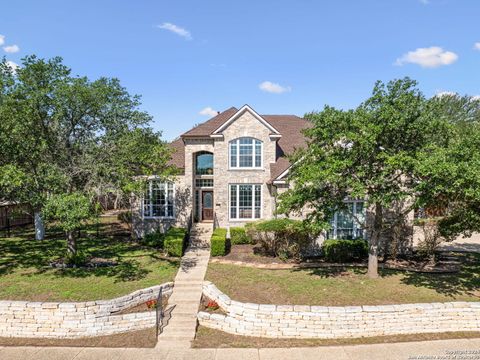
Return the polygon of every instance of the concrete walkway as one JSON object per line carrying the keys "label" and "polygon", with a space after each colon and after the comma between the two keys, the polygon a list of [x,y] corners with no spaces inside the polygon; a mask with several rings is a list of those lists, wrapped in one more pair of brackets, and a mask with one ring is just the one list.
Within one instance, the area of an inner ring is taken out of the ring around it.
{"label": "concrete walkway", "polygon": [[170,348],[190,348],[190,342],[194,339],[197,325],[197,315],[202,293],[202,286],[206,272],[210,255],[209,243],[213,229],[213,224],[209,223],[198,223],[193,226],[190,235],[190,244],[181,260],[180,268],[175,278],[173,292],[169,299],[168,307],[166,313],[166,323],[163,330],[158,339],[157,348],[161,349]]}
{"label": "concrete walkway", "polygon": [[480,359],[480,339],[457,339],[451,340],[382,344],[346,346],[337,346],[302,348],[241,349],[122,349],[88,348],[6,347],[0,349],[0,359],[5,360],[97,360],[124,360],[139,359],[144,360],[155,359],[178,360],[176,359],[213,360],[319,360],[325,359],[338,360],[411,360],[418,359],[471,360]]}

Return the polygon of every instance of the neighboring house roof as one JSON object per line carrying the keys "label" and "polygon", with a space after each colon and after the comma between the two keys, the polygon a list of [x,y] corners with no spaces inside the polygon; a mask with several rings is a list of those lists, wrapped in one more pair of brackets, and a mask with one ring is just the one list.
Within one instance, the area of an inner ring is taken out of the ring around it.
{"label": "neighboring house roof", "polygon": [[[281,136],[277,141],[277,147],[276,162],[270,164],[271,174],[271,181],[275,179],[290,167],[290,163],[286,156],[293,153],[295,149],[306,147],[306,140],[302,131],[310,126],[310,122],[304,119],[294,115],[261,115],[262,118],[275,129],[276,129]],[[185,146],[182,138],[197,137],[209,137],[239,111],[236,107],[231,107],[205,122],[182,134],[181,137],[175,140],[170,144],[173,150],[171,163],[181,169],[185,167]]]}

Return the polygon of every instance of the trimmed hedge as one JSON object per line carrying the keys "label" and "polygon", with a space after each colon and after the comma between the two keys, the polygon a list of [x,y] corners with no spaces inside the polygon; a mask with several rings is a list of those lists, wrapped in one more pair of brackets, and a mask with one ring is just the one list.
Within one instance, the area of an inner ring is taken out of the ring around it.
{"label": "trimmed hedge", "polygon": [[348,240],[336,239],[330,239],[323,242],[322,248],[326,261],[333,262],[347,262],[355,260],[361,260],[365,259],[368,255],[368,242],[363,239]]}
{"label": "trimmed hedge", "polygon": [[232,245],[243,244],[249,244],[253,242],[251,240],[247,235],[244,227],[231,227],[230,230],[230,237],[231,243]]}
{"label": "trimmed hedge", "polygon": [[158,228],[156,231],[146,234],[140,242],[143,245],[151,247],[159,248],[163,248],[164,244],[165,234],[163,234]]}
{"label": "trimmed hedge", "polygon": [[185,248],[187,236],[188,235],[187,230],[183,228],[171,227],[166,233],[164,239],[164,249],[168,254],[169,256],[180,257],[182,256]]}
{"label": "trimmed hedge", "polygon": [[263,220],[246,224],[245,226],[246,234],[251,238],[254,243],[259,244],[264,254],[271,256],[278,257],[282,260],[290,258],[301,260],[304,254],[311,244],[316,235],[313,231],[306,226],[302,221],[285,218],[279,218],[277,219]]}
{"label": "trimmed hedge", "polygon": [[223,228],[217,228],[213,231],[211,239],[211,256],[222,256],[226,255],[227,251],[227,241],[226,237],[227,233],[227,230]]}

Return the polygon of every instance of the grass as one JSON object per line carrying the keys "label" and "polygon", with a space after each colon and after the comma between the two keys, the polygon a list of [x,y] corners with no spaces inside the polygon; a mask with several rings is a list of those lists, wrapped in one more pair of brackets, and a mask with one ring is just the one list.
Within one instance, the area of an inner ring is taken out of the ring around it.
{"label": "grass", "polygon": [[480,254],[457,255],[464,256],[461,272],[452,274],[434,274],[381,270],[379,279],[369,279],[366,275],[366,269],[362,268],[345,269],[337,268],[299,269],[285,270],[271,270],[250,268],[233,265],[210,263],[205,277],[233,299],[238,301],[268,304],[296,304],[334,306],[369,305],[432,302],[467,301],[480,301]]}
{"label": "grass", "polygon": [[74,347],[91,347],[114,348],[154,348],[157,342],[156,332],[155,328],[150,328],[148,329],[128,332],[105,336],[89,337],[74,339],[62,339],[40,338],[21,338],[7,337],[9,338],[0,337],[0,346],[35,346]]}
{"label": "grass", "polygon": [[480,338],[480,332],[460,332],[438,333],[387,336],[356,338],[350,339],[274,339],[234,335],[220,331],[200,326],[197,331],[195,339],[192,344],[192,348],[280,348],[303,347],[334,346],[368,344],[389,343],[419,341],[451,339]]}
{"label": "grass", "polygon": [[65,255],[66,243],[63,234],[52,229],[47,232],[47,238],[42,241],[34,240],[33,229],[18,230],[9,238],[0,238],[0,299],[36,301],[78,301],[107,299],[123,295],[138,289],[147,287],[173,280],[179,265],[179,260],[165,257],[160,250],[143,246],[133,241],[123,227],[112,217],[104,217],[98,227],[98,238],[97,234],[97,226],[93,224],[84,228],[78,241],[78,249],[88,256],[114,260],[118,265],[108,267],[55,269],[49,265],[51,261],[57,260]]}

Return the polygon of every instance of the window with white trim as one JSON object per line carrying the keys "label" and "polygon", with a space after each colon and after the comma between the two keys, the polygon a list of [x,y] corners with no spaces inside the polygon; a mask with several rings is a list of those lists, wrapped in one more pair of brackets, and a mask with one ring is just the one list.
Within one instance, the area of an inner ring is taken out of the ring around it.
{"label": "window with white trim", "polygon": [[345,201],[346,209],[342,210],[336,211],[333,217],[331,225],[332,225],[331,229],[327,233],[327,238],[340,239],[349,239],[364,238],[365,216],[365,205],[363,200],[353,200],[351,201]]}
{"label": "window with white trim", "polygon": [[230,204],[229,202],[230,219],[261,219],[261,204],[262,200],[261,189],[261,185],[249,184],[237,184],[233,185],[230,185]]}
{"label": "window with white trim", "polygon": [[230,141],[229,148],[230,168],[262,168],[262,148],[263,146],[262,141],[249,137],[243,137]]}
{"label": "window with white trim", "polygon": [[143,216],[147,217],[170,218],[174,218],[174,184],[170,182],[163,182],[159,180],[151,180],[147,183],[143,203]]}

